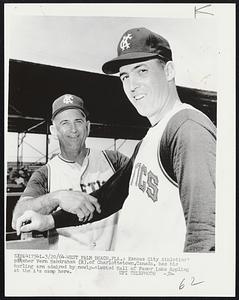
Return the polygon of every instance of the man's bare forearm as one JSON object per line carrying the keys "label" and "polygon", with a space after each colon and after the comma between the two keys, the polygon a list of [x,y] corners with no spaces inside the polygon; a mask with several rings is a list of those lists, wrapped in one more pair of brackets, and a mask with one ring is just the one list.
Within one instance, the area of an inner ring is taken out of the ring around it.
{"label": "man's bare forearm", "polygon": [[13,212],[12,225],[12,226],[15,230],[16,226],[16,222],[17,218],[21,216],[24,212],[28,210],[32,210],[41,214],[45,215],[50,214],[53,210],[57,208],[59,204],[59,196],[58,191],[50,193],[38,197],[36,198],[30,197],[26,197],[20,198],[15,207]]}

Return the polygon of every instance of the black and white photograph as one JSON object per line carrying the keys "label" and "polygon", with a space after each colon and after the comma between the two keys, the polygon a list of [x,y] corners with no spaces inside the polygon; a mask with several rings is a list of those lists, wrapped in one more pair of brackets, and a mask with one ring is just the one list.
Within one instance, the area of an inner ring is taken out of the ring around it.
{"label": "black and white photograph", "polygon": [[[5,97],[5,296],[234,296],[235,245],[234,144],[235,96],[234,74],[235,64],[235,5],[231,4],[55,4],[4,4]],[[219,270],[223,270],[225,281],[220,277]]]}

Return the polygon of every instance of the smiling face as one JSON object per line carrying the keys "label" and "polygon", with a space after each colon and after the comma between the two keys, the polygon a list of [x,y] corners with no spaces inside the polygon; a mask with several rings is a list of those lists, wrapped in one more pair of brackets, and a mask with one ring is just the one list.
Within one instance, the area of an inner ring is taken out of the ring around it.
{"label": "smiling face", "polygon": [[89,121],[87,121],[85,117],[79,109],[67,109],[57,114],[53,120],[53,124],[50,129],[52,134],[58,138],[61,150],[61,151],[65,152],[70,151],[75,151],[80,152],[85,146],[85,141],[89,134],[90,125]]}
{"label": "smiling face", "polygon": [[162,116],[162,113],[167,103],[169,95],[169,81],[166,74],[165,66],[157,59],[153,59],[141,62],[137,62],[120,67],[120,77],[123,84],[123,87],[126,94],[131,103],[132,103],[140,115],[147,117],[152,124],[158,122]]}

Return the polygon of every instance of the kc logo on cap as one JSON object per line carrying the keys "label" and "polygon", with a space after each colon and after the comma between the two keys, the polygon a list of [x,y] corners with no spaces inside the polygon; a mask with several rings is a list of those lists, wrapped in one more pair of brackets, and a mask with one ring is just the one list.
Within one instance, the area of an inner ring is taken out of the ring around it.
{"label": "kc logo on cap", "polygon": [[130,39],[132,39],[132,34],[129,33],[129,35],[128,33],[125,37],[124,35],[120,43],[120,47],[122,50],[123,52],[125,49],[129,49],[130,47],[130,43],[127,41]]}
{"label": "kc logo on cap", "polygon": [[65,95],[63,99],[63,103],[68,104],[72,104],[73,102],[73,98],[74,100],[73,95],[67,95],[69,94]]}

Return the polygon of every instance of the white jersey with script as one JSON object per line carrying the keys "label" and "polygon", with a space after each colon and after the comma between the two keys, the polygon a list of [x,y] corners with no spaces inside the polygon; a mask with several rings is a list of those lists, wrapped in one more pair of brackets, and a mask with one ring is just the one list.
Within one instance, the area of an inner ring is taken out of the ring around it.
{"label": "white jersey with script", "polygon": [[169,178],[162,166],[159,154],[160,141],[165,128],[171,117],[179,111],[186,108],[195,109],[187,104],[179,104],[172,109],[159,123],[149,129],[143,140],[135,159],[130,181],[129,186],[129,193],[127,198],[124,203],[119,220],[116,247],[116,251],[152,252],[169,254],[171,252],[183,252],[185,239],[186,229],[185,219],[179,195],[179,190],[176,182]]}
{"label": "white jersey with script", "polygon": [[[47,164],[48,168],[48,182],[49,192],[65,189],[90,193],[98,188],[114,174],[114,168],[108,159],[106,159],[104,152],[91,148],[84,160],[82,166],[78,163],[65,160],[60,156],[56,156]],[[118,218],[118,213],[116,213],[107,218],[100,221],[79,226],[73,226],[50,231],[49,236],[50,249],[69,250],[113,250],[114,246],[114,239]]]}

